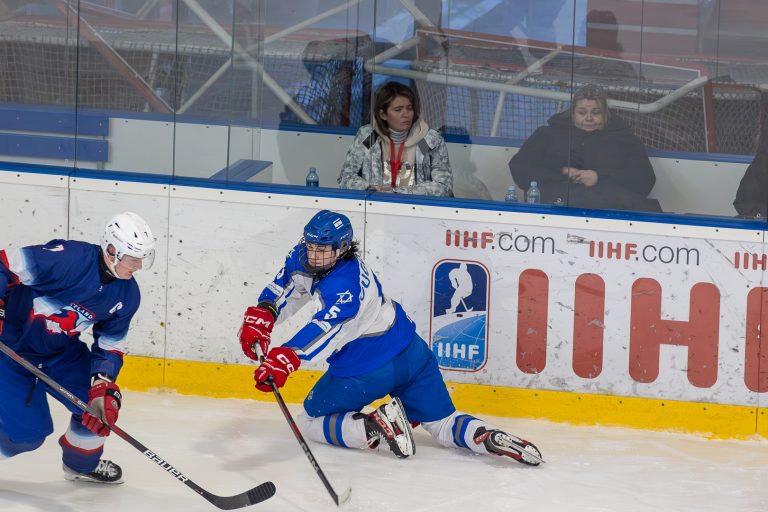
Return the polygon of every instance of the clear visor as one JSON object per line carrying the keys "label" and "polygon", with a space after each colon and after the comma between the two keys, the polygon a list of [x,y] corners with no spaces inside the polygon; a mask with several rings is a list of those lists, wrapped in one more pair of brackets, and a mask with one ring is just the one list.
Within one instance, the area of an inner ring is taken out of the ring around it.
{"label": "clear visor", "polygon": [[153,248],[141,257],[119,252],[116,253],[117,262],[124,266],[131,271],[142,270],[147,270],[153,267],[155,256],[155,252]]}

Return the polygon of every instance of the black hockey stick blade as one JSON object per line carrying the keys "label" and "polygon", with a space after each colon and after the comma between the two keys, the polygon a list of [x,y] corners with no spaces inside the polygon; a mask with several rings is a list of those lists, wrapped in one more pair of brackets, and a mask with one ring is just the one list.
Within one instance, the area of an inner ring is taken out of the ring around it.
{"label": "black hockey stick blade", "polygon": [[[223,497],[215,495],[202,488],[166,461],[116,425],[107,425],[108,428],[135,448],[177,480],[183,483],[218,508],[224,510],[231,510],[245,507],[267,500],[275,494],[276,488],[272,482],[265,482],[245,492],[232,496]],[[12,349],[0,341],[0,350],[31,373],[44,382],[52,389],[85,412],[95,417],[99,417],[98,413],[75,395],[59,384],[45,373],[20,356]]]}
{"label": "black hockey stick blade", "polygon": [[261,484],[245,492],[232,496],[223,497],[214,495],[201,489],[201,495],[219,509],[226,510],[232,510],[241,508],[256,504],[266,500],[273,496],[277,490],[273,483],[268,481]]}

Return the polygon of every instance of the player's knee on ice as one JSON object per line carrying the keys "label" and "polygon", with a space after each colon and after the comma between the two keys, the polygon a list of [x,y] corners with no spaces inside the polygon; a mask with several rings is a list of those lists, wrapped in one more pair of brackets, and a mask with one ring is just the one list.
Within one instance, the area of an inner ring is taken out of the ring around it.
{"label": "player's knee on ice", "polygon": [[37,439],[18,441],[14,441],[4,434],[5,433],[0,432],[0,459],[12,457],[21,453],[33,451],[40,447],[43,443],[46,437],[44,436]]}

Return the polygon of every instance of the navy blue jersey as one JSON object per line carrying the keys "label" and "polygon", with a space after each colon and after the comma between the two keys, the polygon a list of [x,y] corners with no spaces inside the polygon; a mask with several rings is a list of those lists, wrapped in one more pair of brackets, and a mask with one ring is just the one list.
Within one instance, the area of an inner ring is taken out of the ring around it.
{"label": "navy blue jersey", "polygon": [[359,257],[339,261],[323,278],[318,280],[312,277],[300,262],[298,245],[287,254],[284,266],[270,284],[260,293],[259,302],[271,302],[278,310],[278,319],[286,318],[310,300],[314,300],[314,312],[312,320],[303,327],[283,345],[293,348],[302,359],[313,359],[317,357],[326,357],[329,364],[329,373],[341,377],[363,374],[379,367],[399,354],[411,341],[415,334],[415,325],[398,303],[386,297],[377,278]]}
{"label": "navy blue jersey", "polygon": [[94,342],[91,351],[91,374],[102,373],[116,377],[121,367],[130,322],[140,304],[140,292],[135,279],[116,279],[106,284],[102,282],[99,270],[100,246],[78,241],[52,240],[46,244],[0,251],[0,294],[6,302],[6,319],[0,339],[33,363],[50,361],[76,343],[81,343],[80,334],[93,325]]}

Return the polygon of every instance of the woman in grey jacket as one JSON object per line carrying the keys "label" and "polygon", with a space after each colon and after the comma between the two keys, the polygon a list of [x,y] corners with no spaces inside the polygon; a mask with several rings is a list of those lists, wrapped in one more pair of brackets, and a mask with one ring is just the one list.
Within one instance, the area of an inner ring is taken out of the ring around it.
{"label": "woman in grey jacket", "polygon": [[347,153],[338,181],[340,188],[381,191],[438,196],[452,196],[452,177],[446,145],[439,132],[431,128],[420,118],[418,98],[410,88],[397,82],[387,82],[378,89],[375,96],[373,110],[374,123],[361,127]]}

